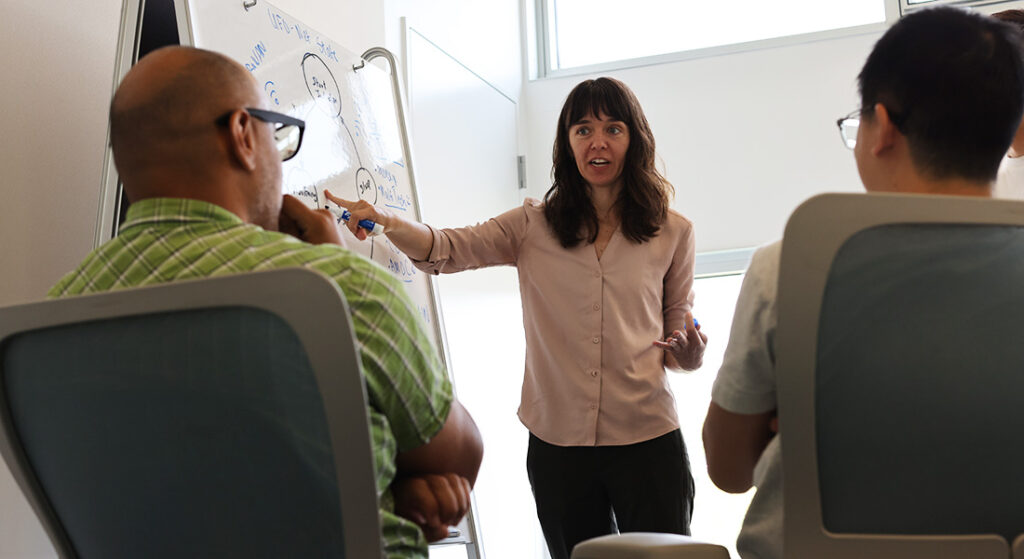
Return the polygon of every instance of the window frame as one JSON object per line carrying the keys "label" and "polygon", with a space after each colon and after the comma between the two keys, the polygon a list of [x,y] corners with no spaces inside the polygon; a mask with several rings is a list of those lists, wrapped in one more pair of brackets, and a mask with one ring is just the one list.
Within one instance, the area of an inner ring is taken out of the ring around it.
{"label": "window frame", "polygon": [[931,6],[944,5],[951,5],[965,7],[980,7],[997,5],[1002,4],[1020,4],[1020,0],[925,0],[918,3],[911,3],[911,0],[899,0],[900,15],[905,15],[913,10]]}
{"label": "window frame", "polygon": [[924,3],[911,5],[909,0],[885,0],[885,22],[828,30],[694,49],[567,68],[553,68],[551,64],[553,41],[549,39],[556,30],[553,0],[533,0],[533,8],[536,25],[535,41],[531,41],[537,54],[534,58],[536,72],[533,79],[555,78],[605,72],[702,58],[813,42],[860,35],[882,33],[902,15],[924,7],[939,5],[954,5],[964,7],[977,7],[988,13],[1014,7],[1024,7],[1022,0],[930,0]]}

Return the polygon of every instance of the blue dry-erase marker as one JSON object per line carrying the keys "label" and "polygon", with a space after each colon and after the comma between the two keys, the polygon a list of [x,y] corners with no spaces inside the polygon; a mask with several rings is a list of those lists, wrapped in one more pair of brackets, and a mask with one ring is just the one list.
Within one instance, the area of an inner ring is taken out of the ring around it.
{"label": "blue dry-erase marker", "polygon": [[[385,227],[373,221],[366,219],[358,221],[358,226],[365,230],[369,236],[375,236],[383,233]],[[350,212],[347,210],[343,210],[341,214],[341,219],[347,222],[350,218]]]}

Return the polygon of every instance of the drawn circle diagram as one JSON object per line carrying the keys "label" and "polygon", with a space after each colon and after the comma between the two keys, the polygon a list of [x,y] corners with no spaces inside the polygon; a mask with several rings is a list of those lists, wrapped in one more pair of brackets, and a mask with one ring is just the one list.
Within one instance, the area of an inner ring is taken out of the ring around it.
{"label": "drawn circle diagram", "polygon": [[356,174],[356,180],[357,192],[359,199],[364,200],[371,204],[375,204],[377,200],[378,188],[375,180],[370,172],[365,167],[360,167]]}
{"label": "drawn circle diagram", "polygon": [[327,65],[317,54],[307,53],[303,56],[302,65],[303,73],[308,91],[316,103],[316,105],[333,117],[340,117],[341,107],[340,90],[336,80]]}

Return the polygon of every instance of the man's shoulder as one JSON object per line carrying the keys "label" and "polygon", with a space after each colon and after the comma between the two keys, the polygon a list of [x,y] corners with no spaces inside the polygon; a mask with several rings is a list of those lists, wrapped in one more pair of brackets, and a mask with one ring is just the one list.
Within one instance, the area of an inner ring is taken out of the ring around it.
{"label": "man's shoulder", "polygon": [[771,243],[758,247],[753,253],[749,269],[759,274],[768,275],[777,278],[780,264],[783,245],[782,240],[778,240]]}
{"label": "man's shoulder", "polygon": [[402,288],[400,280],[391,272],[380,264],[361,254],[347,248],[335,245],[311,245],[304,243],[302,250],[306,256],[312,257],[305,266],[321,271],[330,276],[344,288],[371,289],[375,286],[393,290]]}
{"label": "man's shoulder", "polygon": [[264,243],[270,245],[277,245],[279,252],[294,256],[308,267],[318,269],[333,276],[335,272],[342,271],[359,272],[376,276],[383,268],[365,256],[346,247],[334,244],[313,244],[302,241],[283,233],[262,231],[261,236]]}
{"label": "man's shoulder", "polygon": [[388,282],[391,275],[379,265],[360,254],[345,247],[333,244],[312,244],[298,239],[285,233],[270,231],[251,225],[237,226],[230,242],[248,247],[249,255],[242,267],[258,269],[295,267],[299,266],[317,270],[330,277],[343,288],[351,284],[360,285],[366,282]]}
{"label": "man's shoulder", "polygon": [[778,272],[782,257],[782,241],[777,241],[757,248],[751,258],[751,264],[746,269],[745,283],[758,286],[760,296],[764,299],[774,300],[778,287]]}
{"label": "man's shoulder", "polygon": [[762,413],[777,408],[774,360],[774,334],[777,321],[777,309],[776,305],[779,262],[781,251],[781,242],[775,242],[757,249],[753,255],[738,296],[734,317],[726,350],[712,390],[712,400],[727,411],[745,414]]}

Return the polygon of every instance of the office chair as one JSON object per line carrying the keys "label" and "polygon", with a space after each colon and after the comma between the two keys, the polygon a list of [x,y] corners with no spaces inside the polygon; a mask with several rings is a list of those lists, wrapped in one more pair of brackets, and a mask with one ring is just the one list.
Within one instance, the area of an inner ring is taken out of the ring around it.
{"label": "office chair", "polygon": [[1004,558],[1010,556],[1010,545],[1024,529],[1024,483],[1019,468],[1024,452],[1017,440],[1024,431],[1024,348],[1020,334],[1024,316],[1024,203],[935,195],[819,195],[799,207],[787,225],[780,268],[778,338],[779,403],[785,494],[784,548],[786,557]]}
{"label": "office chair", "polygon": [[729,553],[726,548],[720,545],[704,542],[685,536],[674,534],[636,532],[601,536],[587,540],[575,545],[570,559],[730,559]]}
{"label": "office chair", "polygon": [[[786,228],[780,268],[776,356],[784,489],[784,556],[788,558],[1004,558],[1024,556],[1024,480],[1019,472],[1024,450],[1015,440],[1024,430],[1024,345],[1020,341],[1024,315],[1024,208],[1021,202],[915,195],[828,194],[812,198],[795,211]],[[604,559],[634,557],[702,559],[704,551],[684,548],[685,538],[661,534],[658,541],[638,537],[616,554],[610,549],[617,536],[589,540],[578,547],[573,559]]]}
{"label": "office chair", "polygon": [[306,269],[288,269],[153,286],[0,308],[0,451],[61,557],[381,557],[379,517],[364,385],[346,303],[337,286],[321,274]]}

